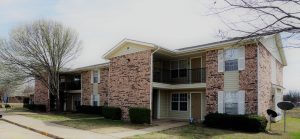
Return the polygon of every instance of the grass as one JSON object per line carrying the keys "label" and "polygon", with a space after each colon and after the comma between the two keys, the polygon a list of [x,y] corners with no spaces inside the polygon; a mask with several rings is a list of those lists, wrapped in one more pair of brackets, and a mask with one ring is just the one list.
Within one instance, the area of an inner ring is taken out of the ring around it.
{"label": "grass", "polygon": [[29,117],[47,122],[50,122],[55,123],[61,125],[72,127],[85,130],[89,130],[94,132],[103,133],[110,133],[126,131],[144,128],[149,126],[147,125],[138,125],[132,124],[128,122],[119,120],[113,120],[105,119],[96,115],[85,114],[73,113],[41,113],[23,112],[19,112],[15,114],[17,114]]}
{"label": "grass", "polygon": [[72,120],[56,122],[54,122],[58,124],[67,126],[81,129],[88,130],[95,132],[102,133],[112,133],[117,132],[128,131],[148,127],[148,125],[137,125],[129,123],[129,122],[117,120],[101,119],[83,119],[81,120]]}
{"label": "grass", "polygon": [[287,125],[287,133],[283,133],[283,120],[277,123],[272,123],[272,129],[273,135],[262,132],[258,133],[247,133],[235,131],[217,129],[204,127],[203,125],[189,125],[177,128],[175,128],[159,132],[150,133],[148,134],[130,137],[130,138],[143,139],[154,139],[158,138],[162,139],[166,139],[170,138],[175,139],[182,139],[207,138],[220,139],[218,138],[227,139],[262,139],[283,139],[281,138],[288,139],[300,139],[300,108],[298,108],[288,112]]}

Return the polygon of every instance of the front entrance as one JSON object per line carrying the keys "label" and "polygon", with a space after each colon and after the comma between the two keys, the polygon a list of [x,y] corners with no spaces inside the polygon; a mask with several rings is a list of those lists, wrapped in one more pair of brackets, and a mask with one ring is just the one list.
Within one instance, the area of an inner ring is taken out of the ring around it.
{"label": "front entrance", "polygon": [[197,122],[200,122],[201,120],[201,93],[192,93],[191,96],[191,115],[193,119]]}
{"label": "front entrance", "polygon": [[152,117],[153,119],[157,119],[157,111],[158,109],[157,110],[158,104],[157,106],[158,100],[157,101],[158,97],[158,90],[157,89],[153,89],[152,96]]}

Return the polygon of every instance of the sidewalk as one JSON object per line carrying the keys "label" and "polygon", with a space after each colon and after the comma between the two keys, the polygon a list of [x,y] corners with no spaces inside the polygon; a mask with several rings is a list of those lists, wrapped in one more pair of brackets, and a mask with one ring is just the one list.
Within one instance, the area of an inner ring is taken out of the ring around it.
{"label": "sidewalk", "polygon": [[5,120],[16,123],[17,124],[24,125],[28,127],[36,130],[45,132],[45,134],[50,134],[60,137],[58,138],[73,139],[97,139],[101,138],[110,139],[116,139],[117,137],[110,136],[108,135],[100,134],[89,131],[77,129],[65,126],[59,125],[52,123],[48,122],[44,122],[39,120],[34,119],[19,115],[4,115],[3,118]]}
{"label": "sidewalk", "polygon": [[97,133],[91,131],[78,129],[61,125],[56,124],[35,119],[20,115],[3,115],[3,120],[28,129],[53,138],[77,139],[100,139],[98,138],[105,139],[116,139],[139,135],[160,131],[172,128],[177,127],[183,126],[189,124],[186,122],[177,122],[171,121],[165,122],[161,122],[156,126],[137,130],[127,131],[112,133],[105,134]]}

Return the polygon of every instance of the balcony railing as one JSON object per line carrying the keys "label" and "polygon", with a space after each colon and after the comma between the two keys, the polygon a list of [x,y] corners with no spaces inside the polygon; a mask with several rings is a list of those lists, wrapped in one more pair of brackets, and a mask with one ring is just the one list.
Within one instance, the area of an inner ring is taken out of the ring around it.
{"label": "balcony railing", "polygon": [[64,82],[60,83],[60,89],[65,91],[72,90],[81,90],[81,85],[80,81],[78,82]]}
{"label": "balcony railing", "polygon": [[189,69],[184,69],[168,70],[156,68],[154,68],[153,75],[153,80],[154,82],[158,82],[172,84],[181,84],[200,83],[205,83],[206,79],[206,75],[205,68]]}

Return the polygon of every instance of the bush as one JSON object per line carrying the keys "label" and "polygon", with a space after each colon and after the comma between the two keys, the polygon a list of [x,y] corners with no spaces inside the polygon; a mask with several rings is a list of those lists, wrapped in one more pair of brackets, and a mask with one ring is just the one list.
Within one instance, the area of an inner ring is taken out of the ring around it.
{"label": "bush", "polygon": [[46,105],[40,104],[24,104],[23,107],[33,111],[46,112]]}
{"label": "bush", "polygon": [[2,104],[0,104],[0,108],[2,108]]}
{"label": "bush", "polygon": [[225,129],[230,129],[243,131],[250,132],[261,132],[265,131],[266,127],[268,122],[266,118],[261,116],[253,115],[232,115],[215,113],[211,113],[207,115],[206,114],[203,124],[209,127]]}
{"label": "bush", "polygon": [[150,124],[150,113],[151,113],[150,109],[144,108],[131,108],[129,109],[129,113],[130,121],[133,123],[138,124],[142,124],[146,123]]}
{"label": "bush", "polygon": [[121,120],[122,114],[122,112],[120,108],[116,107],[108,107],[106,106],[102,108],[102,114],[104,117],[104,118],[108,119],[117,120]]}
{"label": "bush", "polygon": [[5,104],[5,108],[8,109],[12,107],[8,104]]}
{"label": "bush", "polygon": [[77,106],[76,108],[76,112],[80,113],[91,114],[102,115],[102,106],[96,106],[84,105],[80,105],[82,106]]}
{"label": "bush", "polygon": [[23,99],[23,106],[25,104],[29,104],[29,101],[30,99],[26,97],[26,98]]}

